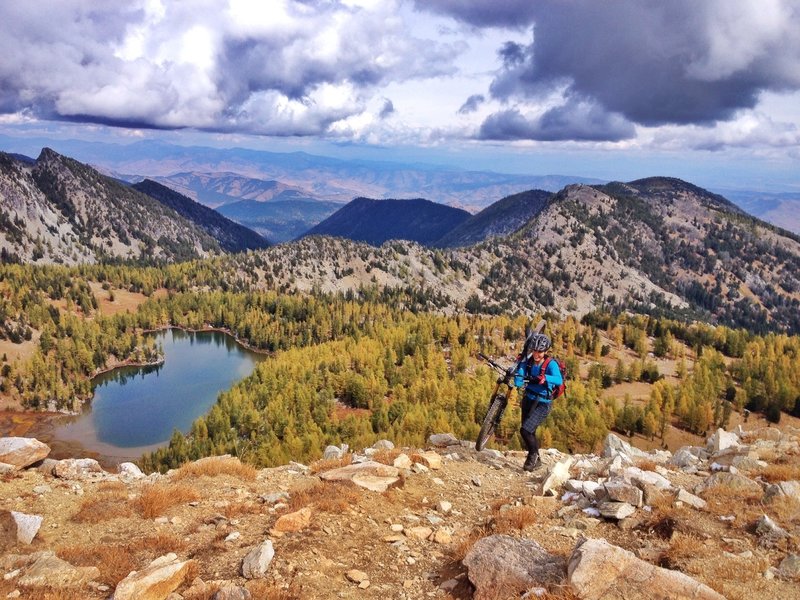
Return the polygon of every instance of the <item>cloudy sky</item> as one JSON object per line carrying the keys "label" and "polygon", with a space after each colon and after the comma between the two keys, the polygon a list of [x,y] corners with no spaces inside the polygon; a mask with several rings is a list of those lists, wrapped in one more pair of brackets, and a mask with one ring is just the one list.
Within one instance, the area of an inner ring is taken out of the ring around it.
{"label": "cloudy sky", "polygon": [[190,143],[226,144],[276,150],[302,149],[323,154],[447,163],[470,169],[489,169],[536,174],[559,173],[621,180],[656,174],[680,176],[707,185],[800,190],[800,0],[427,0],[130,0],[123,2],[76,0],[3,0],[0,13],[0,133],[112,140],[159,138]]}

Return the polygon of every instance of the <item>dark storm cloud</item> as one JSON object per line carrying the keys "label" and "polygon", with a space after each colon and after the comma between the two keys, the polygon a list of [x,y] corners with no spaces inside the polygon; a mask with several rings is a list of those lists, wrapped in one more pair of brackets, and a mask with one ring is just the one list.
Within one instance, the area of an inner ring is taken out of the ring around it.
{"label": "dark storm cloud", "polygon": [[481,104],[485,102],[485,97],[480,94],[476,94],[470,96],[459,109],[458,112],[460,114],[469,114],[475,112]]}
{"label": "dark storm cloud", "polygon": [[414,0],[417,8],[451,16],[476,27],[501,26],[515,28],[524,27],[531,23],[534,12],[534,6],[537,0]]}
{"label": "dark storm cloud", "polygon": [[596,105],[579,102],[570,102],[549,110],[536,119],[528,119],[516,109],[508,109],[489,116],[481,125],[478,138],[490,140],[527,140],[554,141],[574,140],[581,141],[618,141],[634,137],[635,129],[632,124],[618,115],[608,113]]}
{"label": "dark storm cloud", "polygon": [[[800,89],[800,4],[795,0],[766,0],[760,3],[743,0],[669,0],[619,0],[600,2],[593,0],[535,0],[519,11],[523,20],[533,19],[533,39],[527,46],[509,42],[498,51],[503,65],[490,89],[493,98],[510,102],[537,99],[554,90],[566,89],[569,95],[593,100],[611,113],[618,113],[633,122],[651,126],[666,124],[709,124],[730,119],[741,109],[753,108],[764,90],[782,92]],[[434,10],[447,13],[473,25],[497,25],[487,14],[493,2],[463,2],[433,1]]]}

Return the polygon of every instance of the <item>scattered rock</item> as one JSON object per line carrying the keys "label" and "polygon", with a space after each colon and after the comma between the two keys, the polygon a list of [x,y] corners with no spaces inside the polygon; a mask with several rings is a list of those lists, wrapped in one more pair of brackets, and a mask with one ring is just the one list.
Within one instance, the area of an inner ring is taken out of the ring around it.
{"label": "scattered rock", "polygon": [[382,439],[377,441],[373,444],[372,448],[376,450],[393,450],[395,446],[394,443],[386,439]]}
{"label": "scattered rock", "polygon": [[346,578],[353,583],[360,584],[365,581],[368,581],[368,575],[364,572],[360,570],[356,569],[351,569],[345,573]]}
{"label": "scattered rock", "polygon": [[118,474],[123,481],[132,481],[146,477],[143,473],[136,464],[129,462],[123,462],[118,467]]}
{"label": "scattered rock", "polygon": [[79,587],[98,577],[100,573],[96,567],[76,567],[57,557],[51,550],[32,554],[33,561],[21,577],[17,580],[17,584],[22,587],[39,587],[68,588]]}
{"label": "scattered rock", "polygon": [[432,535],[433,531],[430,527],[419,526],[403,529],[406,536],[424,540],[428,539]]}
{"label": "scattered rock", "polygon": [[459,445],[460,441],[451,433],[441,433],[437,434],[431,434],[428,439],[428,444],[435,447],[446,447],[454,445]]}
{"label": "scattered rock", "polygon": [[234,585],[235,584],[227,584],[218,589],[211,598],[211,600],[252,600],[252,595],[246,588]]}
{"label": "scattered rock", "polygon": [[409,456],[404,453],[399,454],[393,462],[393,466],[398,469],[404,469],[409,470],[412,466],[412,462]]}
{"label": "scattered rock", "polygon": [[29,515],[21,512],[11,511],[11,515],[16,523],[16,536],[18,541],[24,544],[30,544],[39,530],[44,517],[37,515]]}
{"label": "scattered rock", "polygon": [[764,500],[769,502],[780,496],[787,496],[800,501],[800,481],[793,481],[782,481],[768,486],[765,492]]}
{"label": "scattered rock", "polygon": [[602,539],[589,539],[576,547],[568,562],[568,580],[573,589],[582,600],[600,600],[606,598],[625,598],[629,600],[646,600],[654,597],[653,591],[658,590],[658,597],[674,600],[725,600],[724,597],[705,585],[680,572],[657,567],[638,558],[632,553],[610,544]]}
{"label": "scattered rock", "polygon": [[154,560],[145,568],[140,571],[133,571],[117,585],[112,600],[162,600],[182,584],[193,561],[179,561],[174,553],[170,553]]}
{"label": "scattered rock", "polygon": [[614,434],[609,432],[604,441],[602,456],[606,458],[613,458],[620,455],[628,459],[637,458],[648,458],[647,453],[632,446]]}
{"label": "scattered rock", "polygon": [[746,493],[759,494],[762,492],[761,486],[756,482],[744,476],[728,472],[719,472],[713,474],[695,488],[695,493],[699,494],[719,486]]}
{"label": "scattered rock", "polygon": [[676,502],[681,502],[699,510],[705,509],[707,504],[706,501],[699,497],[688,492],[679,487],[675,499]]}
{"label": "scattered rock", "polygon": [[355,474],[351,481],[356,485],[370,491],[381,493],[400,482],[400,477],[383,477],[367,474]]}
{"label": "scattered rock", "polygon": [[335,460],[340,459],[344,456],[344,451],[338,446],[329,445],[325,449],[323,453],[323,460]]}
{"label": "scattered rock", "polygon": [[487,600],[496,598],[499,590],[510,597],[519,595],[534,587],[550,587],[558,584],[563,580],[565,568],[565,559],[549,553],[535,541],[503,535],[493,535],[480,539],[475,543],[462,562],[467,567],[469,579],[475,587],[475,600]]}
{"label": "scattered rock", "polygon": [[46,458],[50,451],[50,447],[34,438],[18,437],[4,437],[0,439],[0,463],[4,463],[10,465],[16,469],[22,469]]}
{"label": "scattered rock", "polygon": [[565,482],[569,480],[570,476],[570,468],[574,462],[574,458],[570,456],[558,462],[550,468],[547,476],[542,486],[542,495],[550,494],[557,495],[558,491]]}
{"label": "scattered rock", "polygon": [[266,577],[267,571],[275,555],[273,544],[271,540],[265,540],[262,544],[250,550],[243,560],[241,569],[243,576],[247,579],[258,579]]}
{"label": "scattered rock", "polygon": [[320,478],[326,481],[352,481],[357,485],[375,491],[385,491],[389,487],[396,484],[400,481],[398,468],[373,461],[367,461],[359,464],[353,464],[321,473]]}
{"label": "scattered rock", "polygon": [[430,469],[435,470],[441,469],[443,464],[442,457],[437,453],[433,451],[427,451],[416,454],[415,457],[417,461]]}
{"label": "scattered rock", "polygon": [[452,534],[445,529],[440,529],[435,532],[431,538],[433,542],[444,545],[450,544],[452,540]]}
{"label": "scattered rock", "polygon": [[82,480],[98,474],[104,474],[105,472],[96,460],[88,458],[83,458],[79,459],[67,459],[59,460],[55,466],[54,471],[54,475],[60,479],[73,480]]}
{"label": "scattered rock", "polygon": [[739,446],[740,439],[734,432],[727,432],[720,428],[707,440],[707,451],[714,453],[730,448],[735,448]]}
{"label": "scattered rock", "polygon": [[789,533],[778,525],[768,515],[763,515],[756,524],[755,532],[759,537],[759,544],[766,547],[771,547],[775,545],[781,540],[790,538]]}
{"label": "scattered rock", "polygon": [[636,510],[634,506],[624,502],[618,502],[608,501],[599,503],[597,507],[599,514],[606,518],[611,519],[621,520],[633,514]]}
{"label": "scattered rock", "polygon": [[641,507],[643,502],[643,494],[642,490],[622,479],[614,479],[602,483],[608,498],[613,501],[624,502],[633,506]]}
{"label": "scattered rock", "polygon": [[779,575],[785,579],[795,580],[800,579],[800,555],[796,554],[788,554],[781,562],[778,568]]}
{"label": "scattered rock", "polygon": [[310,507],[305,507],[297,511],[282,516],[274,523],[273,530],[282,533],[296,532],[304,529],[310,525],[312,515],[312,511]]}
{"label": "scattered rock", "polygon": [[441,513],[446,514],[450,513],[452,509],[452,504],[448,501],[442,500],[437,503],[437,510]]}

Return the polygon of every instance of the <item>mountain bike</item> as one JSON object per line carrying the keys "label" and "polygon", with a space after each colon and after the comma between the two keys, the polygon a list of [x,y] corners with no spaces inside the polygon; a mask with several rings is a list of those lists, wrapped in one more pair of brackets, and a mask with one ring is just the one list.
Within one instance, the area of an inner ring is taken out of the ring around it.
{"label": "mountain bike", "polygon": [[[530,342],[533,335],[541,333],[545,326],[545,322],[541,320],[533,330],[526,328],[526,338],[522,350],[516,363],[511,367],[505,368],[482,353],[478,353],[478,357],[485,362],[500,374],[493,392],[476,441],[476,448],[479,452],[484,449],[486,444],[501,422],[504,413],[508,405],[508,399],[511,391],[514,387],[514,381],[520,365],[527,355]],[[527,377],[522,380],[527,383]]]}

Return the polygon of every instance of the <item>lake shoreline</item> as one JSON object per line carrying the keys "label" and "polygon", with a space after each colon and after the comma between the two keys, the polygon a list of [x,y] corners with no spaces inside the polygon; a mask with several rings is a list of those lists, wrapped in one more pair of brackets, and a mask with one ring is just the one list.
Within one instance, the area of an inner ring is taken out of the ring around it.
{"label": "lake shoreline", "polygon": [[[108,376],[121,369],[130,368],[141,369],[163,365],[170,361],[168,351],[156,361],[124,361],[114,362],[99,370],[91,377],[93,394],[82,402],[83,411],[69,412],[38,410],[18,410],[13,407],[0,408],[0,436],[34,437],[52,447],[50,457],[57,459],[79,457],[95,458],[105,467],[114,467],[121,462],[138,460],[145,453],[166,445],[169,439],[151,444],[146,442],[136,448],[147,448],[142,452],[126,454],[126,448],[83,436],[59,438],[58,431],[63,428],[72,429],[73,423],[83,418],[92,410],[92,401],[97,401],[96,390],[101,383],[100,376]],[[169,331],[174,330],[188,335],[218,334],[230,339],[225,344],[232,353],[231,341],[242,352],[259,357],[253,359],[256,363],[274,353],[261,349],[253,348],[243,342],[225,328],[208,327],[197,329],[175,326],[166,326],[141,331],[142,333],[169,336]],[[219,394],[236,384],[238,379],[214,392],[214,403]],[[163,398],[172,397],[166,391]],[[199,417],[209,411],[213,403]]]}

